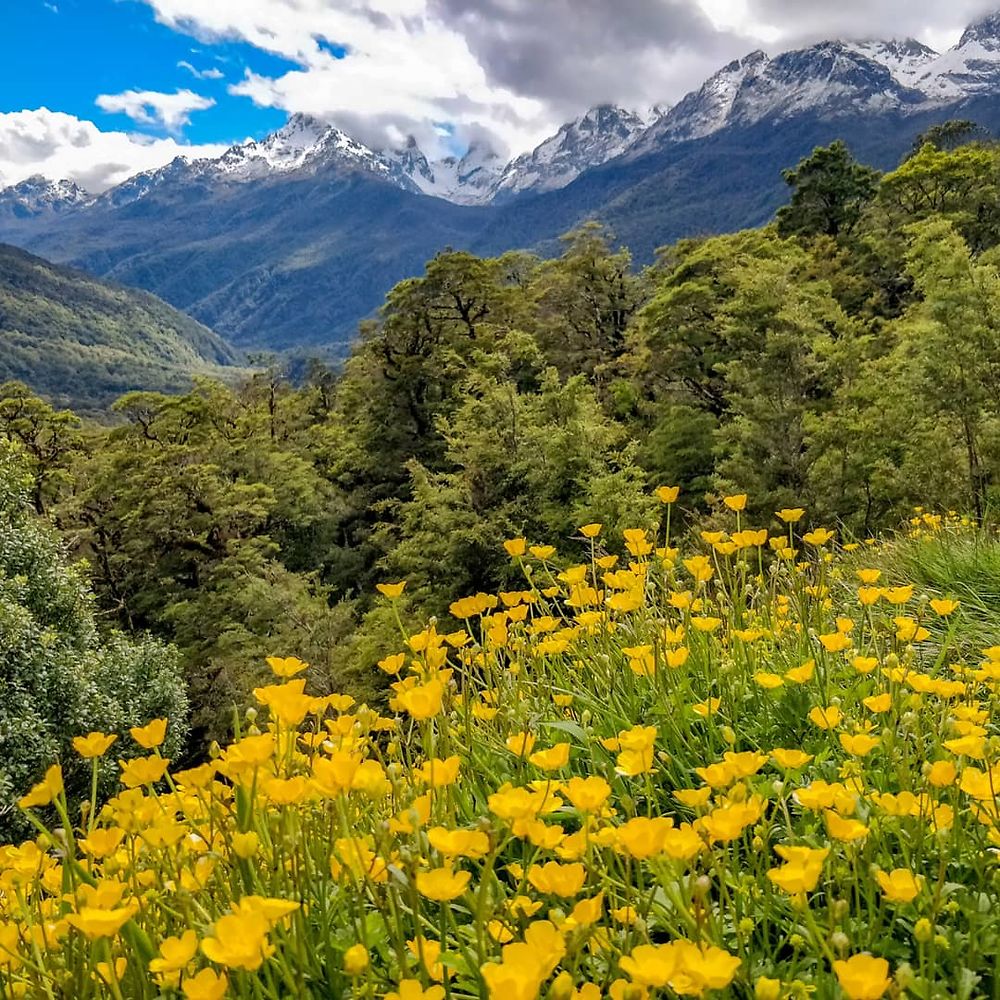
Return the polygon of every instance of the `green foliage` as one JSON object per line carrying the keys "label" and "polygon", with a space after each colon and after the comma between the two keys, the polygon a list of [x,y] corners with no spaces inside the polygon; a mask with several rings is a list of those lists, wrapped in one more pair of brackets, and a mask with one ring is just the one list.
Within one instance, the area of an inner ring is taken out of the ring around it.
{"label": "green foliage", "polygon": [[20,379],[61,406],[71,405],[84,412],[100,412],[122,393],[137,388],[177,392],[189,387],[192,373],[224,375],[220,366],[235,365],[239,354],[201,324],[149,294],[103,282],[80,272],[54,265],[9,246],[0,244],[0,382]]}
{"label": "green foliage", "polygon": [[820,235],[835,237],[850,235],[860,220],[865,208],[878,192],[879,172],[855,161],[845,143],[839,140],[826,147],[818,148],[795,168],[784,171],[783,176],[793,193],[789,204],[777,212],[778,231],[783,235],[815,236]]}
{"label": "green foliage", "polygon": [[[187,701],[175,652],[150,639],[129,640],[119,634],[101,635],[96,624],[93,600],[80,570],[68,566],[56,535],[31,509],[32,477],[25,463],[9,449],[0,448],[0,648],[0,805],[0,835],[12,837],[20,822],[14,809],[14,794],[39,778],[46,766],[59,758],[69,759],[69,735],[98,729],[122,737],[118,751],[126,758],[141,752],[128,737],[127,727],[146,723],[150,718],[167,716],[172,720],[166,752],[175,755],[184,744]],[[90,777],[88,768],[81,765],[67,773],[67,788],[78,799],[88,794]]]}

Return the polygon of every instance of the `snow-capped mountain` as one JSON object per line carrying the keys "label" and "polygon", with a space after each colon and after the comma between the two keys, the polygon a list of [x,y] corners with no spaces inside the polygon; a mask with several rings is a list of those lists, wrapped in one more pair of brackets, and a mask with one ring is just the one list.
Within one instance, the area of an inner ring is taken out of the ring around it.
{"label": "snow-capped mountain", "polygon": [[917,78],[914,85],[929,98],[940,103],[947,103],[984,93],[994,93],[1000,85],[1000,11],[986,16],[975,22],[966,29],[956,46],[934,59]]}
{"label": "snow-capped mountain", "polygon": [[40,175],[34,175],[16,184],[0,190],[0,212],[16,218],[30,218],[53,213],[60,213],[84,204],[92,200],[92,196],[73,181],[65,180],[50,180]]}
{"label": "snow-capped mountain", "polygon": [[402,176],[408,179],[421,193],[465,205],[484,204],[490,200],[493,188],[506,162],[490,144],[481,140],[474,141],[462,157],[451,156],[430,163],[414,138],[410,137],[403,148],[383,154]]}
{"label": "snow-capped mountain", "polygon": [[[556,134],[547,139],[533,150],[514,159],[506,166],[494,187],[492,197],[500,202],[527,191],[538,193],[564,187],[586,169],[600,165],[622,154],[650,124],[649,120],[634,112],[611,105],[602,105],[593,108],[579,118],[562,126]],[[651,116],[657,120],[663,113],[661,109],[654,108]]]}
{"label": "snow-capped mountain", "polygon": [[842,114],[915,110],[926,97],[903,80],[915,74],[915,60],[935,56],[932,50],[907,56],[905,44],[848,43],[833,41],[783,53],[773,58],[759,50],[727,65],[696,91],[689,94],[635,142],[631,155],[640,156],[668,142],[701,138],[730,126],[748,126],[764,120],[781,120],[808,113],[829,119]]}
{"label": "snow-capped mountain", "polygon": [[919,89],[919,81],[926,73],[929,65],[940,56],[934,49],[912,38],[886,41],[875,39],[846,43],[846,48],[887,68],[897,82],[908,88]]}

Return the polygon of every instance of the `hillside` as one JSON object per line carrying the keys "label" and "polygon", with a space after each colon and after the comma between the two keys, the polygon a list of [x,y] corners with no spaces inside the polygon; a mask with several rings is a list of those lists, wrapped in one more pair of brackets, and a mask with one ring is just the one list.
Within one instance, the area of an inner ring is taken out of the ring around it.
{"label": "hillside", "polygon": [[188,386],[192,373],[220,374],[220,367],[237,364],[238,354],[209,329],[146,292],[127,289],[51,263],[13,247],[0,244],[0,381],[21,380],[60,405],[71,405],[85,410],[102,408],[124,392],[135,389],[175,391]]}

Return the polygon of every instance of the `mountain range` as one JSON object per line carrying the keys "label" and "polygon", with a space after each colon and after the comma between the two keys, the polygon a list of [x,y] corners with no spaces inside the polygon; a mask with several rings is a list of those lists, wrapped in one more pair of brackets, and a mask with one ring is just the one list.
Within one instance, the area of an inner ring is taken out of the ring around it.
{"label": "mountain range", "polygon": [[970,24],[956,46],[941,54],[915,40],[828,41],[771,57],[759,50],[729,64],[675,105],[642,113],[607,105],[593,108],[528,153],[506,162],[487,142],[474,142],[463,156],[431,161],[412,138],[399,149],[372,150],[330,123],[300,114],[262,141],[241,143],[214,160],[175,160],[93,197],[65,179],[32,178],[0,192],[0,238],[125,283],[151,290],[241,346],[340,348],[351,339],[358,321],[376,309],[392,283],[419,272],[426,258],[448,246],[489,254],[519,246],[548,253],[558,246],[558,235],[592,217],[606,222],[642,263],[651,260],[656,247],[682,236],[724,231],[766,222],[785,195],[780,173],[818,145],[843,137],[860,159],[882,168],[894,167],[920,130],[949,118],[970,118],[989,130],[1000,128],[1000,11]]}

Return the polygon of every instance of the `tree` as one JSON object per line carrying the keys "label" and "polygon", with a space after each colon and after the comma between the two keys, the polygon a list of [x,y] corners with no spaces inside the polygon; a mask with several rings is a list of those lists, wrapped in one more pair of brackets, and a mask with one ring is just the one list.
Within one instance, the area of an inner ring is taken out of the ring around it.
{"label": "tree", "polygon": [[[71,737],[98,730],[120,736],[114,756],[129,757],[144,753],[127,735],[127,729],[164,716],[170,720],[165,755],[174,757],[183,745],[187,730],[187,702],[176,652],[148,638],[127,639],[118,633],[102,635],[97,627],[93,600],[82,571],[69,565],[54,532],[31,508],[32,475],[21,456],[0,445],[0,646],[4,650],[0,663],[0,837],[5,839],[25,831],[13,805],[18,795],[39,779],[47,766],[62,760],[68,793],[77,800],[89,796],[90,767],[71,750]],[[102,774],[104,792],[114,785],[111,761]]]}
{"label": "tree", "polygon": [[933,125],[916,137],[907,158],[917,154],[927,144],[940,151],[952,151],[969,143],[985,141],[989,138],[989,131],[982,126],[968,119],[954,119]]}
{"label": "tree", "polygon": [[790,204],[782,207],[777,214],[778,232],[784,236],[810,236],[824,235],[836,238],[850,235],[858,224],[866,206],[876,197],[880,172],[855,161],[844,141],[838,140],[827,147],[819,147],[793,169],[785,170],[782,176],[792,191]]}
{"label": "tree", "polygon": [[912,373],[916,400],[924,401],[930,413],[948,421],[953,433],[957,433],[965,454],[969,501],[979,520],[983,518],[992,472],[984,461],[985,431],[1000,414],[1000,276],[991,264],[975,262],[966,243],[949,221],[938,219],[912,226],[907,263],[920,297],[898,324],[900,367]]}
{"label": "tree", "polygon": [[11,381],[0,385],[0,439],[19,444],[33,474],[32,500],[36,513],[43,514],[65,484],[67,471],[73,456],[82,450],[82,438],[79,418],[69,410],[58,411],[33,393],[21,382]]}

